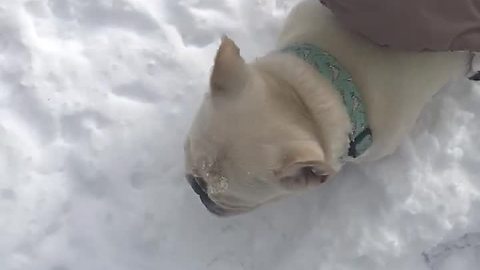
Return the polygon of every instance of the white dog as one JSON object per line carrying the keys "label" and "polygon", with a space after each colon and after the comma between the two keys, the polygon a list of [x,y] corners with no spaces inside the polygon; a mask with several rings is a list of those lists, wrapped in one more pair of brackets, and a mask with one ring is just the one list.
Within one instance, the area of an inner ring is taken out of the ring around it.
{"label": "white dog", "polygon": [[411,129],[425,104],[438,90],[450,80],[466,73],[470,53],[401,52],[379,47],[348,31],[338,24],[332,14],[317,1],[309,1],[299,4],[289,15],[277,47],[269,54],[251,63],[245,63],[233,41],[225,37],[217,53],[211,78],[211,85],[190,131],[185,146],[187,178],[207,208],[213,213],[221,216],[242,213],[293,192],[322,183],[338,172],[345,163],[379,159],[394,152]]}

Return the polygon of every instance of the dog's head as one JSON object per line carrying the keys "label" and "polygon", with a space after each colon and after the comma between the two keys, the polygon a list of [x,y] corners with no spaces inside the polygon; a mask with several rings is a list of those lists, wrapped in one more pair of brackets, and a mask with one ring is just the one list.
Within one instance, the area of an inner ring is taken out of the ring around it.
{"label": "dog's head", "polygon": [[212,213],[222,216],[242,213],[298,190],[323,183],[333,171],[325,161],[325,154],[316,136],[308,110],[287,84],[258,69],[252,64],[247,64],[240,55],[239,50],[232,40],[224,37],[216,56],[210,83],[210,90],[206,95],[192,126],[185,144],[186,168],[186,177],[192,187],[205,205]]}

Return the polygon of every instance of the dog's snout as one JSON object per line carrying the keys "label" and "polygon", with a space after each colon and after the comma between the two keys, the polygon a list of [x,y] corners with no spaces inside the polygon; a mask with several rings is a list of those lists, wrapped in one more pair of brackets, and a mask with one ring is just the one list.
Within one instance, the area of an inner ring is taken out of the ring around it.
{"label": "dog's snout", "polygon": [[210,199],[207,193],[207,189],[205,180],[203,178],[194,176],[195,175],[187,174],[186,177],[187,180],[196,194],[198,194],[201,200],[201,201],[210,212],[218,216],[223,216],[227,215],[227,214],[226,210],[219,206],[213,201]]}

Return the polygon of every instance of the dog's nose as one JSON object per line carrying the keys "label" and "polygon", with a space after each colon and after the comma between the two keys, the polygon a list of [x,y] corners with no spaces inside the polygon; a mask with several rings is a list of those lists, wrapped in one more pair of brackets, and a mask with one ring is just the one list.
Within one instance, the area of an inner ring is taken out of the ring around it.
{"label": "dog's nose", "polygon": [[200,177],[194,176],[190,174],[187,174],[186,177],[187,180],[196,194],[201,195],[206,193],[206,183],[204,179]]}
{"label": "dog's nose", "polygon": [[206,183],[204,179],[203,178],[194,176],[190,174],[189,174],[185,176],[187,180],[191,186],[195,193],[199,195],[201,201],[210,212],[218,216],[224,216],[228,214],[226,210],[223,208],[219,206],[213,201],[210,199],[206,191]]}
{"label": "dog's nose", "polygon": [[209,198],[207,194],[203,195],[200,195],[200,199],[201,201],[207,209],[210,212],[218,216],[224,216],[228,215],[228,212],[223,208],[218,205]]}

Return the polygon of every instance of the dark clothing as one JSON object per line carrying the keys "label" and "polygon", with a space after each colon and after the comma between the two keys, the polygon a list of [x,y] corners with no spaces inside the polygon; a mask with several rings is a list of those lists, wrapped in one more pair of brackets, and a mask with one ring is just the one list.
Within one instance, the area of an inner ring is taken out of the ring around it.
{"label": "dark clothing", "polygon": [[321,2],[331,10],[341,22],[351,29],[380,45],[394,48],[412,50],[431,50],[436,51],[459,50],[480,51],[480,0],[321,0]]}

